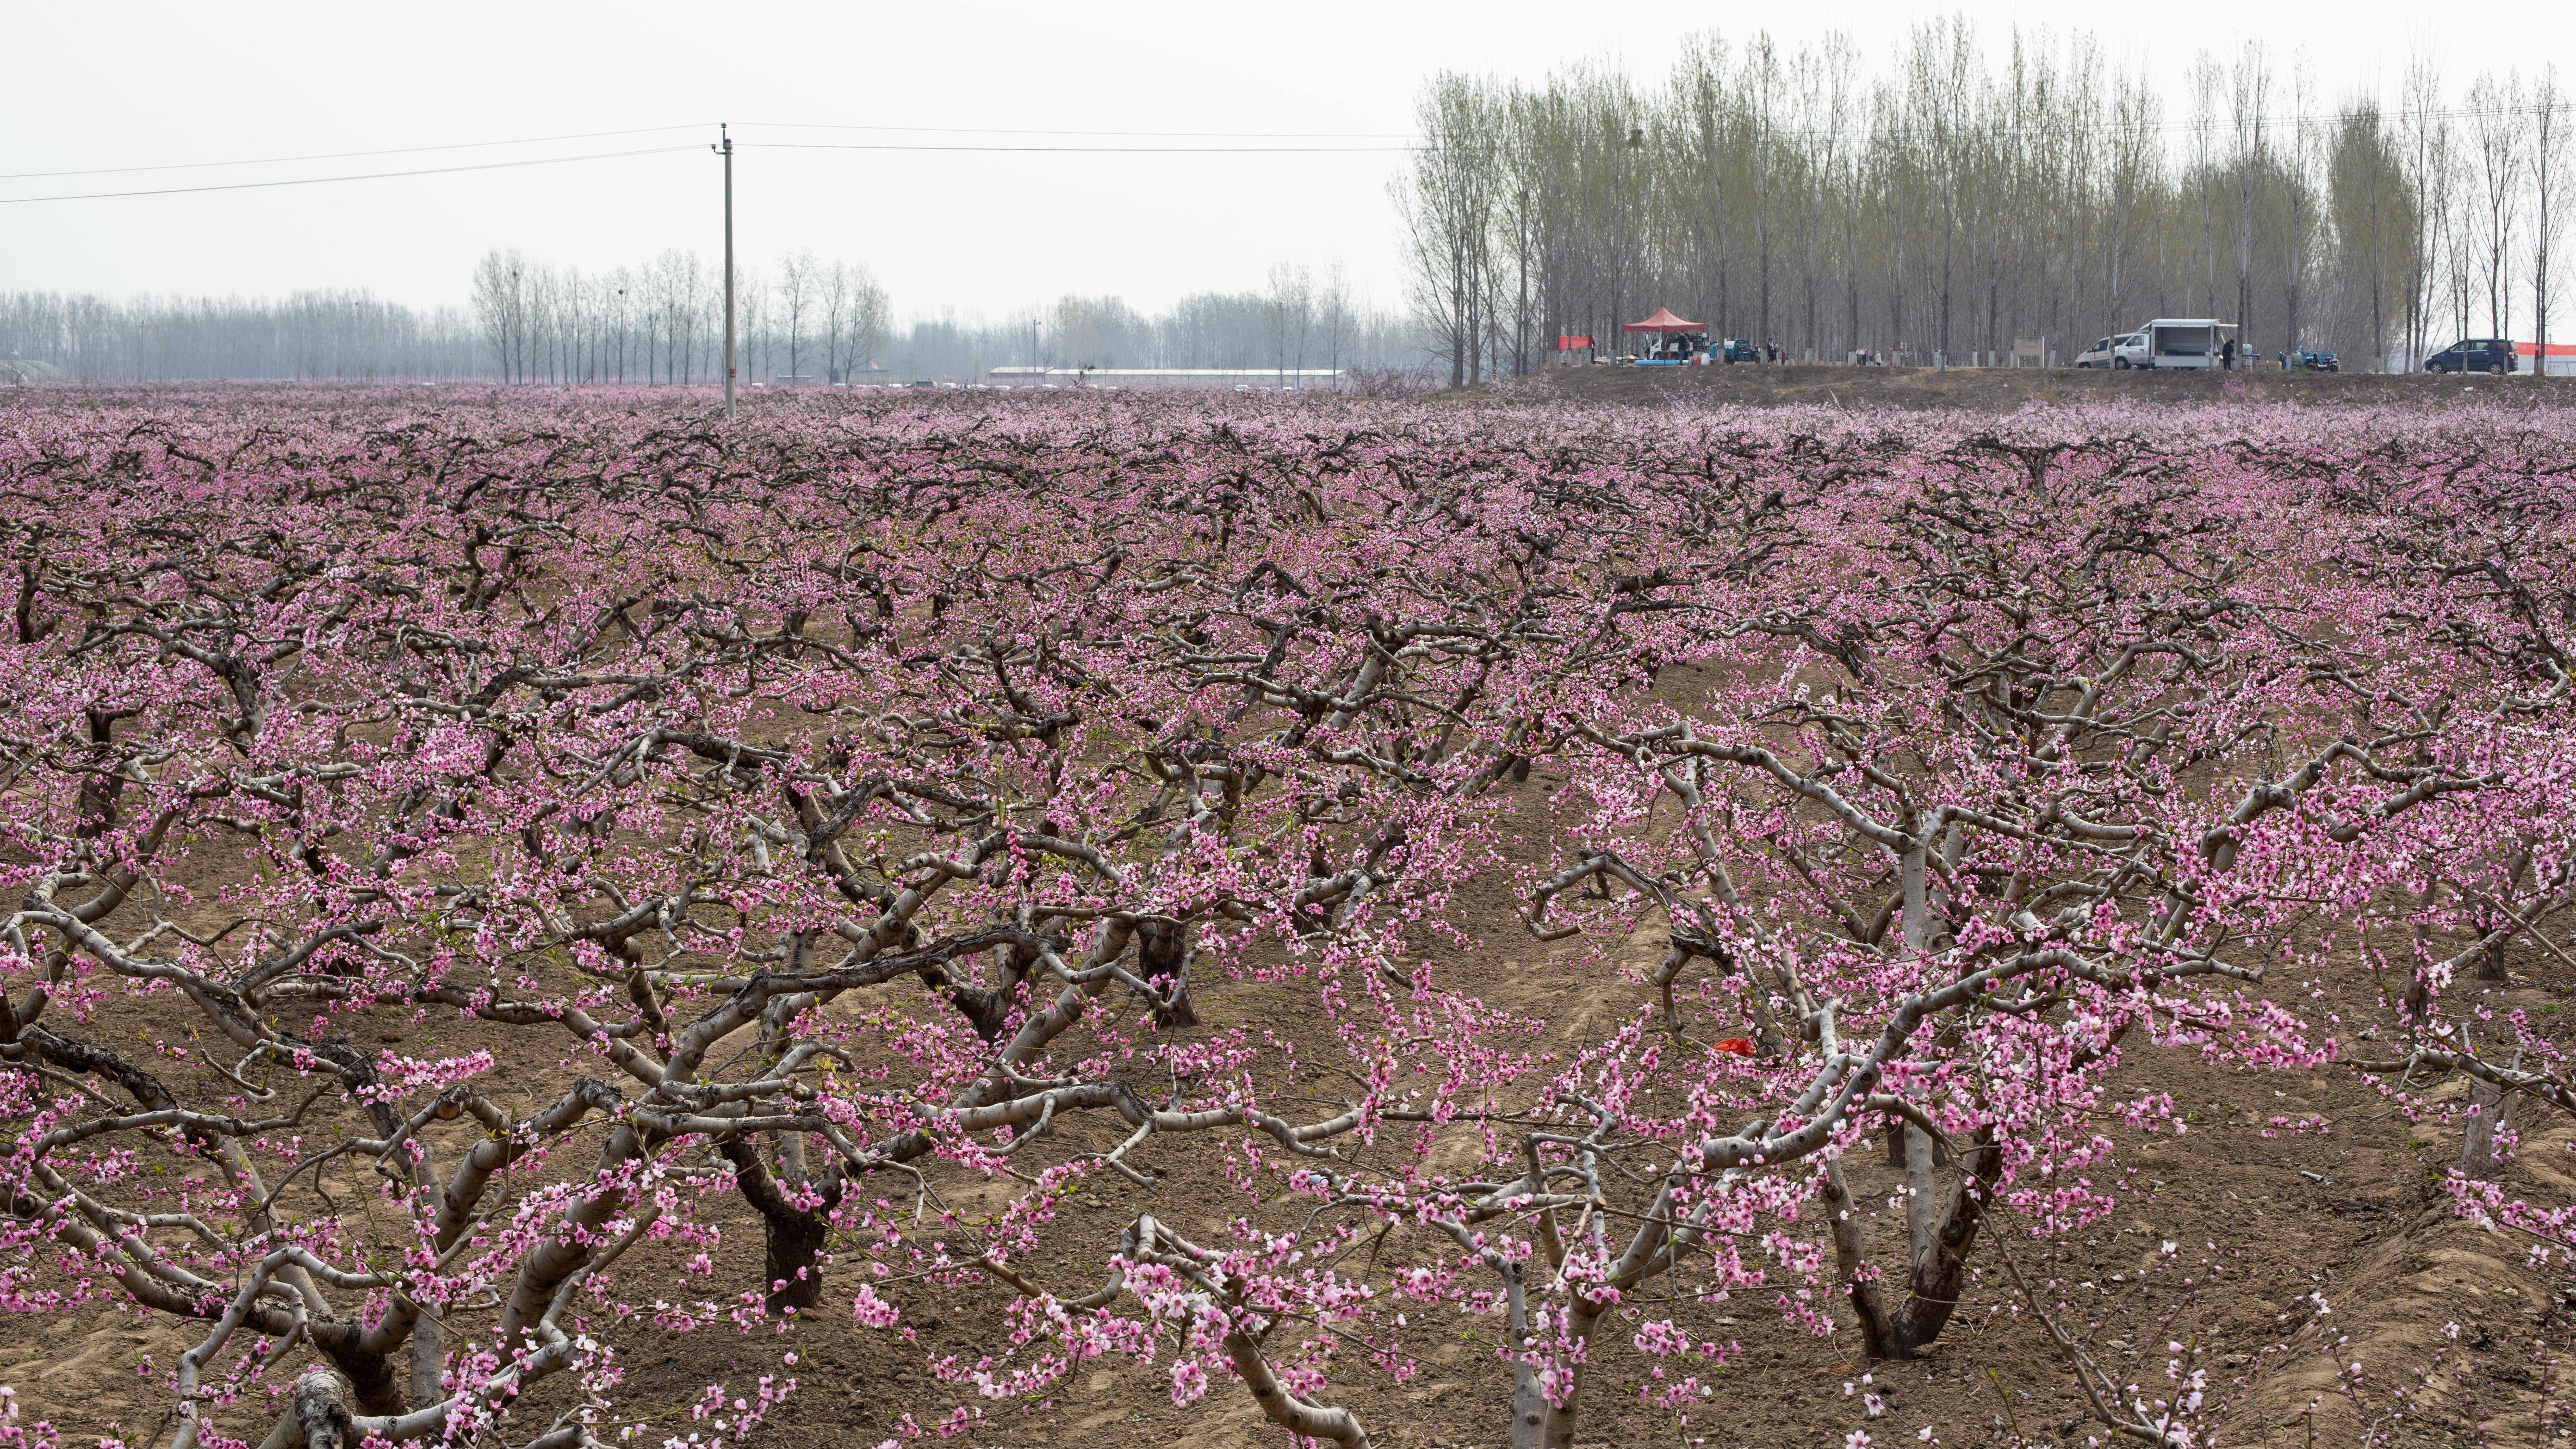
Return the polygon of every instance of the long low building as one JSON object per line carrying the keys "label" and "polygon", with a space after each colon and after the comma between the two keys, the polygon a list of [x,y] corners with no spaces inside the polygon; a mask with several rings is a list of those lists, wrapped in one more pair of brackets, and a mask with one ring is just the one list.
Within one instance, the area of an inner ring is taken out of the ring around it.
{"label": "long low building", "polygon": [[1326,368],[1073,368],[1014,365],[992,368],[986,375],[987,384],[1004,387],[1245,388],[1259,390],[1331,389],[1340,386],[1343,370]]}

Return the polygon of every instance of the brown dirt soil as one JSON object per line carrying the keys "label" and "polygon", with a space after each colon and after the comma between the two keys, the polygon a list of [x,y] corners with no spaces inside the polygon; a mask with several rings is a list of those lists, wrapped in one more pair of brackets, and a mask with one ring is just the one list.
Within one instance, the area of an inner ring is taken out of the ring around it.
{"label": "brown dirt soil", "polygon": [[2462,400],[2560,406],[2576,403],[2576,378],[2294,373],[2260,369],[2232,374],[2058,369],[1956,369],[1740,364],[1702,368],[1551,367],[1539,374],[1494,385],[1502,393],[1617,403],[1756,406],[1798,404],[1910,410],[2016,411],[2022,407],[2131,401],[2171,404],[2210,402],[2276,402],[2325,406],[2433,405]]}
{"label": "brown dirt soil", "polygon": [[[2114,1098],[2169,1092],[2188,1122],[2183,1137],[2099,1124],[2118,1145],[2119,1214],[2052,1248],[1995,1232],[1977,1247],[1978,1276],[1936,1355],[1921,1363],[1865,1365],[1849,1328],[1820,1339],[1786,1323],[1769,1295],[1747,1294],[1730,1327],[1746,1353],[1717,1374],[1723,1395],[1682,1430],[1634,1396],[1646,1367],[1618,1324],[1605,1323],[1591,1375],[1581,1446],[1665,1444],[1819,1449],[1863,1428],[1874,1443],[2069,1447],[2102,1437],[2060,1356],[2001,1275],[2006,1251],[2098,1363],[2155,1394],[2172,1352],[2209,1370],[2214,1442],[2227,1445],[2555,1445],[2576,1426],[2563,1358],[2576,1329],[2558,1280],[2527,1267],[2520,1242],[2461,1221],[2440,1185],[2460,1141],[2455,1122],[2410,1123],[2349,1067],[2267,1075],[2212,1067],[2190,1053],[2132,1046],[2111,1084]],[[743,1394],[760,1373],[793,1374],[799,1386],[752,1445],[875,1445],[908,1413],[930,1424],[961,1398],[924,1368],[922,1348],[968,1357],[1002,1344],[997,1288],[909,1289],[898,1297],[917,1347],[848,1319],[849,1268],[827,1283],[824,1312],[786,1332],[755,1319],[746,1332],[722,1315],[760,1277],[760,1225],[730,1197],[711,1216],[723,1232],[711,1273],[691,1274],[678,1246],[638,1248],[629,1299],[707,1306],[690,1333],[627,1325],[622,1400],[654,1417],[652,1441],[688,1430],[687,1404],[711,1380]],[[0,1316],[0,1380],[74,1445],[112,1436],[139,1447],[169,1433],[158,1377],[199,1334],[95,1299],[45,1319]],[[1466,892],[1459,911],[1476,947],[1435,946],[1448,978],[1526,1020],[1533,1050],[1589,1039],[1650,1006],[1640,975],[1663,955],[1665,922],[1642,919],[1625,939],[1536,943],[1519,925],[1501,880]],[[993,1405],[958,1444],[1026,1449],[1116,1441],[1213,1449],[1284,1444],[1238,1383],[1221,1383],[1186,1409],[1172,1405],[1164,1366],[1097,1361],[1043,1406]],[[1339,1357],[1329,1401],[1353,1408],[1379,1445],[1462,1449],[1503,1443],[1510,1386],[1487,1323],[1453,1321],[1413,1349],[1423,1372],[1399,1385],[1350,1354]],[[1103,1173],[1074,1197],[1055,1259],[1023,1265],[1060,1294],[1096,1286],[1120,1227],[1145,1210],[1206,1241],[1228,1226],[1187,1206],[1235,1201],[1212,1154],[1148,1147],[1132,1159],[1160,1176],[1152,1192]],[[487,1048],[503,1060],[502,1082],[535,1084],[606,1073],[543,1034],[382,1008],[348,1029],[361,1047],[436,1039],[447,1052]],[[1197,989],[1202,1033],[1257,1026],[1293,1037],[1326,1029],[1309,993],[1291,985],[1208,978]],[[2347,1057],[2378,1054],[2361,1030],[2388,1017],[2367,973],[2348,958],[2314,981],[2279,975],[2265,988],[2309,1014],[2337,1013]],[[2502,1174],[2511,1191],[2555,1204],[2576,1198],[2576,1126],[2527,1108],[2519,1152]],[[2519,948],[2505,982],[2461,982],[2453,994],[2558,1023],[2576,970],[2535,948]],[[2003,407],[2005,384],[2204,386],[2208,378],[1887,371],[1878,404],[1909,406],[1902,388],[1985,389]],[[1710,369],[1707,386],[1771,387],[1775,402],[1855,380],[1850,369]],[[1562,858],[1544,769],[1519,788],[1518,859]],[[1898,1231],[1897,1176],[1873,1156],[1849,1162],[1855,1197],[1878,1208],[1881,1253]],[[217,887],[243,867],[202,847],[179,874],[200,903],[191,927],[218,923]],[[931,1178],[951,1208],[970,1215],[1002,1200],[993,1186],[951,1171]],[[166,999],[133,1004],[142,1035],[192,1036],[192,1016]],[[2455,386],[2450,380],[2290,377],[2284,385],[2348,390]],[[564,1400],[561,1379],[535,1393],[514,1421],[532,1434]],[[264,1431],[273,1405],[238,1403],[217,1413],[228,1434]],[[1463,1171],[1476,1155],[1463,1132],[1433,1150]],[[579,1169],[584,1149],[571,1144],[535,1173]],[[891,993],[835,1004],[850,1015],[899,1002]],[[1889,1407],[1871,1419],[1859,1389],[1864,1373]],[[2273,1118],[2323,1119],[2323,1133],[2276,1128]],[[292,1354],[267,1382],[281,1389],[306,1360]],[[1600,376],[1601,397],[1649,375]],[[1293,1210],[1275,1204],[1251,1220],[1279,1227]],[[464,1137],[453,1129],[439,1146],[450,1162]],[[363,1190],[355,1169],[333,1189]]]}
{"label": "brown dirt soil", "polygon": [[[2119,1097],[2167,1091],[2189,1118],[2186,1136],[2143,1135],[2106,1120],[2101,1129],[2119,1143],[2120,1212],[2053,1250],[1991,1235],[1977,1248],[1978,1278],[1935,1357],[1915,1364],[1864,1365],[1849,1329],[1821,1339],[1785,1323],[1768,1295],[1748,1294],[1733,1319],[1745,1355],[1717,1375],[1725,1395],[1684,1430],[1634,1397],[1645,1366],[1622,1331],[1604,1331],[1581,1445],[1704,1444],[1765,1449],[1838,1445],[1857,1427],[1879,1444],[2016,1445],[2080,1445],[2099,1433],[2060,1358],[2004,1281],[1998,1251],[2008,1251],[2100,1364],[2155,1392],[2174,1341],[2209,1371],[2218,1445],[2555,1444],[2567,1419],[2562,1351],[2572,1324],[2549,1280],[2523,1266],[2519,1244],[2460,1221],[2438,1184],[2459,1143],[2456,1125],[2406,1122],[2353,1070],[2260,1074],[2211,1068],[2189,1053],[2132,1048],[2112,1086]],[[827,1287],[825,1313],[783,1335],[766,1323],[743,1333],[720,1317],[691,1333],[625,1332],[628,1403],[654,1412],[654,1438],[687,1428],[686,1404],[711,1379],[742,1393],[759,1373],[794,1374],[800,1387],[751,1442],[784,1446],[876,1444],[909,1412],[928,1422],[958,1400],[894,1334],[856,1328]],[[77,1445],[112,1435],[137,1446],[167,1435],[166,1402],[137,1369],[165,1372],[193,1337],[95,1300],[47,1320],[0,1319],[0,1378]],[[1528,1018],[1533,1047],[1594,1036],[1652,1002],[1638,976],[1662,956],[1664,922],[1644,919],[1625,940],[1537,943],[1518,926],[1499,880],[1461,902],[1481,945],[1441,961],[1490,1004]],[[959,1443],[1048,1447],[1122,1439],[1212,1449],[1283,1444],[1238,1384],[1223,1383],[1187,1409],[1172,1406],[1163,1365],[1090,1363],[1043,1410],[997,1405]],[[1338,1359],[1332,1400],[1355,1409],[1381,1446],[1484,1446],[1502,1443],[1510,1388],[1486,1327],[1450,1320],[1441,1341],[1414,1346],[1424,1372],[1401,1386],[1348,1355]],[[1224,1200],[1220,1168],[1204,1154],[1138,1154],[1163,1180],[1151,1194],[1105,1175],[1079,1193],[1064,1256],[1027,1265],[1060,1293],[1095,1285],[1118,1229],[1136,1213]],[[759,1274],[760,1229],[736,1198],[724,1201],[714,1273],[691,1276],[666,1244],[628,1296],[725,1306]],[[381,1009],[351,1035],[396,1044],[435,1031],[450,1050],[488,1047],[518,1065],[503,1081],[582,1068],[541,1035]],[[977,1287],[905,1294],[906,1320],[925,1347],[967,1355],[1000,1343],[997,1291]],[[1308,997],[1291,986],[1210,979],[1199,993],[1205,1029],[1318,1027]],[[2576,1126],[2531,1115],[2507,1182],[2551,1202],[2576,1197]],[[2314,981],[2275,979],[2269,989],[2357,1024],[2383,1015],[2369,980],[2359,969]],[[2483,985],[2493,1004],[2555,1017],[2565,971],[2534,950],[2514,957],[2515,979]],[[1523,787],[1515,855],[1555,851],[1544,770]],[[1876,1207],[1894,1242],[1896,1175],[1873,1156],[1849,1161],[1856,1196]],[[954,1175],[932,1178],[953,1209],[970,1214],[1001,1200],[995,1188]],[[218,1416],[229,1434],[267,1423],[274,1410],[243,1403]],[[559,1380],[519,1412],[528,1433],[551,1417]],[[202,901],[226,863],[191,861]],[[2271,1128],[2273,1117],[2325,1119],[2324,1134]],[[1857,1388],[1865,1371],[1888,1409],[1872,1420]],[[158,1002],[147,1020],[184,1034],[186,1016]],[[1181,1231],[1221,1238],[1222,1221],[1183,1217]],[[1456,1140],[1434,1150],[1465,1168],[1474,1149]],[[2366,1372],[2350,1391],[2335,1368],[2357,1360]]]}

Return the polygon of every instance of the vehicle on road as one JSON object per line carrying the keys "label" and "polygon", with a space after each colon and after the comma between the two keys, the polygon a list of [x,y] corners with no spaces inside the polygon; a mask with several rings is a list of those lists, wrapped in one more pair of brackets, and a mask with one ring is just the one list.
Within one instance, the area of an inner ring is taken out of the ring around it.
{"label": "vehicle on road", "polygon": [[2236,330],[2236,325],[2208,318],[2154,319],[2131,338],[2144,344],[2135,354],[2125,353],[2129,366],[2162,369],[2216,369],[2224,366],[2226,336]]}
{"label": "vehicle on road", "polygon": [[2330,349],[2306,349],[2293,354],[2290,365],[2292,370],[2319,372],[2340,372],[2338,355]]}
{"label": "vehicle on road", "polygon": [[2503,375],[2517,370],[2518,360],[2513,342],[2502,339],[2471,339],[2458,342],[2426,359],[2422,370],[2432,373],[2454,373],[2477,372]]}
{"label": "vehicle on road", "polygon": [[2124,370],[2149,365],[2150,356],[2147,332],[2142,331],[2101,339],[2078,355],[2074,365],[2080,368],[2105,368]]}

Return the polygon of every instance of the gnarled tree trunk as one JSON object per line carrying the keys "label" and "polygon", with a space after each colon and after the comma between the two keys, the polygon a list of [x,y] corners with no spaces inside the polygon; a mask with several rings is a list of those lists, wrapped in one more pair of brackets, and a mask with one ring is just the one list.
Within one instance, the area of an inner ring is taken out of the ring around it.
{"label": "gnarled tree trunk", "polygon": [[736,1170],[738,1184],[747,1202],[760,1213],[764,1224],[766,1311],[773,1315],[809,1311],[820,1303],[821,1278],[819,1258],[830,1227],[830,1216],[847,1188],[837,1160],[822,1178],[810,1184],[822,1199],[811,1209],[798,1206],[761,1158],[757,1145],[736,1138],[720,1143],[718,1150]]}

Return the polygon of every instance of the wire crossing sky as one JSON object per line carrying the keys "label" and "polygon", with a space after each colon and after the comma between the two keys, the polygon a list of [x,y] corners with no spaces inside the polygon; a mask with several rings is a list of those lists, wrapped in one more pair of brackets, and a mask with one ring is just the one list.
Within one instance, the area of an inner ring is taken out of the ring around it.
{"label": "wire crossing sky", "polygon": [[2185,69],[2203,46],[2224,58],[2259,39],[2285,70],[2305,59],[2329,108],[2362,91],[2392,99],[2411,53],[2436,56],[2455,91],[2483,72],[2576,53],[2576,7],[2526,4],[2442,12],[2378,0],[2262,7],[2180,0],[2150,8],[1826,0],[1789,14],[1692,5],[1606,15],[1541,4],[1311,4],[1287,8],[966,3],[888,8],[778,4],[750,21],[674,4],[564,5],[513,11],[506,27],[464,10],[403,14],[301,4],[226,11],[149,1],[124,6],[33,9],[12,22],[21,55],[48,57],[12,77],[19,143],[0,182],[0,289],[272,295],[307,287],[355,287],[411,303],[461,300],[474,259],[495,246],[585,267],[720,243],[714,121],[735,123],[739,244],[753,262],[804,246],[869,264],[907,315],[998,315],[1066,293],[1115,294],[1151,308],[1193,291],[1256,288],[1272,263],[1343,264],[1356,289],[1393,304],[1404,289],[1389,185],[1414,144],[1412,104],[1425,78],[1442,68],[1533,80],[1574,65],[1609,67],[1654,84],[1686,37],[1712,28],[1740,45],[1761,22],[1785,51],[1846,31],[1878,75],[1914,24],[1964,13],[1998,69],[2015,39],[2061,45],[2070,25],[2092,31],[2116,65],[2169,80],[2168,132],[2184,125]]}

